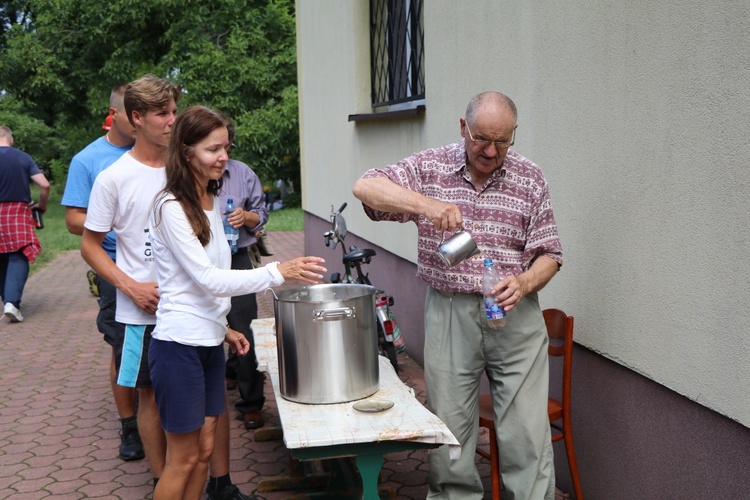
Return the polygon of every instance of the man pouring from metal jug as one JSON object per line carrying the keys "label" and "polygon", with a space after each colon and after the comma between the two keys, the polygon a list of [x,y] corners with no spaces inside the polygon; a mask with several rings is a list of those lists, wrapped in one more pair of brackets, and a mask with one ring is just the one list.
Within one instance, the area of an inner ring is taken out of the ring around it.
{"label": "man pouring from metal jug", "polygon": [[[482,499],[483,487],[473,459],[478,437],[478,395],[481,374],[486,373],[490,382],[499,447],[503,454],[501,474],[509,499],[554,499],[554,468],[546,406],[548,395],[547,333],[537,294],[562,266],[562,249],[551,205],[547,182],[538,166],[511,149],[518,125],[516,106],[510,98],[497,92],[484,92],[472,98],[460,123],[461,142],[412,154],[395,165],[369,170],[355,184],[354,193],[372,220],[417,223],[419,244],[417,276],[429,284],[425,304],[425,375],[429,408],[445,422],[462,445],[461,458],[450,461],[447,446],[430,451],[430,474],[428,498]],[[481,253],[450,268],[440,257],[437,250],[442,231],[453,232],[463,227],[473,235]],[[488,326],[482,292],[483,258],[492,258],[503,279],[490,292],[507,313],[507,325],[497,329]]]}

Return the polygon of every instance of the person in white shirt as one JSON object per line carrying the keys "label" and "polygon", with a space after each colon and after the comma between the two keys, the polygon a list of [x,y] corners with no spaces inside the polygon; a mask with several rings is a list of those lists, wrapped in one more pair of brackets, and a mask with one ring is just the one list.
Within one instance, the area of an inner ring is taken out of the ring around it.
{"label": "person in white shirt", "polygon": [[[123,99],[128,118],[137,131],[134,147],[96,177],[89,200],[81,245],[82,256],[96,273],[117,288],[116,321],[125,325],[121,361],[117,376],[117,384],[138,389],[139,399],[137,417],[139,431],[155,484],[159,480],[164,466],[166,447],[166,437],[161,427],[149,373],[147,357],[150,334],[156,322],[154,314],[159,300],[155,268],[148,235],[148,211],[157,192],[163,188],[165,180],[164,154],[177,113],[177,103],[181,96],[180,86],[149,74],[127,84]],[[116,233],[116,263],[101,246],[110,229]]]}
{"label": "person in white shirt", "polygon": [[149,233],[157,270],[160,300],[148,358],[158,409],[167,437],[167,457],[166,466],[154,494],[155,500],[200,498],[213,448],[218,415],[225,413],[224,369],[225,363],[222,341],[241,354],[247,353],[249,345],[240,333],[227,328],[226,315],[230,308],[230,296],[258,292],[293,279],[311,284],[320,283],[326,270],[322,265],[324,259],[317,257],[302,257],[283,263],[273,263],[253,270],[231,270],[231,252],[223,233],[222,212],[218,199],[222,177],[228,157],[228,120],[224,115],[203,106],[193,106],[183,111],[175,122],[166,155],[166,187],[155,199],[149,217]]}

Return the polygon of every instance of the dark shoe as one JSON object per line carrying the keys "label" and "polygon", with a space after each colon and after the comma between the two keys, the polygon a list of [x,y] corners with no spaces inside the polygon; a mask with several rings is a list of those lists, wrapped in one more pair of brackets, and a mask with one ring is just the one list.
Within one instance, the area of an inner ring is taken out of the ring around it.
{"label": "dark shoe", "polygon": [[261,427],[265,424],[263,416],[261,411],[257,410],[255,411],[251,411],[244,414],[243,419],[244,423],[244,427],[249,430],[252,429],[256,429]]}
{"label": "dark shoe", "polygon": [[119,458],[125,461],[131,461],[143,459],[145,455],[139,433],[137,427],[125,427],[120,431],[121,443],[119,449]]}
{"label": "dark shoe", "polygon": [[229,378],[226,378],[226,389],[227,391],[231,391],[237,389],[237,381]]}
{"label": "dark shoe", "polygon": [[206,491],[209,500],[254,500],[258,497],[254,496],[248,496],[241,493],[236,485],[231,484],[227,486],[222,490],[218,491],[212,491],[207,488]]}

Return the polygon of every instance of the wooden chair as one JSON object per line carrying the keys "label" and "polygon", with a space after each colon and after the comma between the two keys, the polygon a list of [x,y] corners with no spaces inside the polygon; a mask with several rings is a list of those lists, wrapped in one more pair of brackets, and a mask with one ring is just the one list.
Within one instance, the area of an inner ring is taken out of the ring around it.
{"label": "wooden chair", "polygon": [[479,399],[479,426],[489,430],[489,453],[477,447],[476,453],[490,461],[491,467],[491,474],[492,496],[492,500],[500,500],[501,483],[499,453],[494,423],[494,412],[491,397],[490,395],[482,395]]}
{"label": "wooden chair", "polygon": [[[557,432],[552,435],[552,442],[565,440],[565,447],[575,494],[577,500],[583,499],[573,441],[571,421],[571,385],[574,318],[557,309],[545,309],[543,313],[550,340],[548,351],[549,356],[563,356],[562,391],[561,401],[553,398],[548,398],[548,414],[551,427]],[[499,453],[494,425],[493,405],[490,395],[482,395],[479,399],[479,426],[489,429],[490,453],[478,448],[477,453],[490,461],[491,465],[492,495],[493,500],[500,500],[501,481],[499,470]]]}

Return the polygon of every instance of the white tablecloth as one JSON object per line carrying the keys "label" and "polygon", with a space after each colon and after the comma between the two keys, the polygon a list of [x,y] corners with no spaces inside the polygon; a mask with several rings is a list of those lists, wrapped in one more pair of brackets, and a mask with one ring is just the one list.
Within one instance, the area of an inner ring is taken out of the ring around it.
{"label": "white tablecloth", "polygon": [[[380,390],[368,398],[346,403],[318,405],[296,403],[284,399],[280,393],[275,327],[274,318],[264,318],[252,321],[255,343],[255,350],[260,370],[266,371],[271,379],[282,424],[285,444],[290,449],[386,441],[412,441],[449,445],[451,458],[456,459],[460,454],[460,445],[446,425],[419,402],[414,395],[414,391],[401,381],[387,358],[379,356],[380,376]],[[352,408],[355,403],[369,400],[386,400],[394,402],[393,408],[377,413],[363,413]]]}

